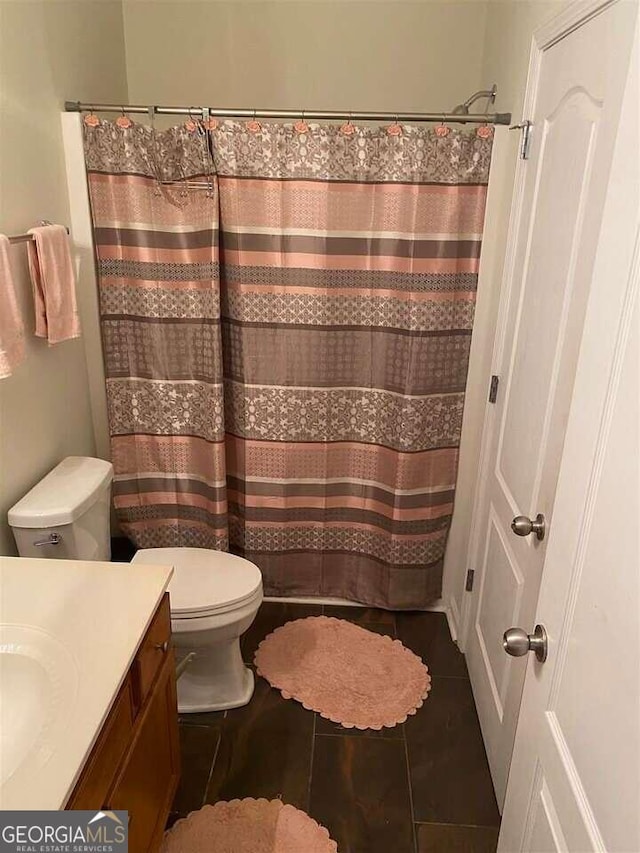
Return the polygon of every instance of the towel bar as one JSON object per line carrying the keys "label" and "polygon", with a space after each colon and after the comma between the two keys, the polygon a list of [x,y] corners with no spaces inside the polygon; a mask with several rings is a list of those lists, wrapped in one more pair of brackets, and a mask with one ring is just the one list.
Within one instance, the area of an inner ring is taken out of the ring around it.
{"label": "towel bar", "polygon": [[[8,237],[9,243],[14,244],[25,242],[33,241],[33,234],[26,233]],[[49,225],[54,224],[48,221],[44,220],[41,223],[41,225]],[[67,226],[66,229],[67,233],[69,233],[69,229]]]}

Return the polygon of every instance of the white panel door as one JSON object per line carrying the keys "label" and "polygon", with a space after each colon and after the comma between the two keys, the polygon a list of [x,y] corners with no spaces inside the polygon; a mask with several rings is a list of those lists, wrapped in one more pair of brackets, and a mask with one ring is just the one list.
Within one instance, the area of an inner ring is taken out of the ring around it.
{"label": "white panel door", "polygon": [[[502,647],[502,635],[507,626],[532,624],[554,512],[554,500],[597,242],[630,56],[636,4],[621,0],[608,4],[589,3],[590,12],[574,12],[536,35],[528,86],[525,117],[534,121],[530,158],[520,163],[493,371],[501,377],[496,405],[489,405],[484,435],[481,491],[474,518],[475,586],[472,595],[465,651],[498,802],[503,802],[527,662],[506,656]],[[535,535],[517,536],[510,527],[516,515],[534,519],[539,512],[545,516],[547,534],[541,542]]]}
{"label": "white panel door", "polygon": [[542,664],[528,654],[526,678],[499,843],[499,851],[639,853],[640,849],[640,544],[638,534],[640,514],[640,371],[639,367],[640,215],[640,96],[637,37],[604,213],[558,484],[554,515],[535,621],[544,625],[548,633],[548,659]]}

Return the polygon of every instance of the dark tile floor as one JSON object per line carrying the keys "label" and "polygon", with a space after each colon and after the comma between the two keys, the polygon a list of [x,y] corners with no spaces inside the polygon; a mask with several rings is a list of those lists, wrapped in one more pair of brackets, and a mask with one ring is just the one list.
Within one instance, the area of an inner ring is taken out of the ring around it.
{"label": "dark tile floor", "polygon": [[437,613],[394,613],[372,609],[265,602],[242,642],[243,658],[250,665],[258,643],[274,628],[292,619],[324,613],[353,621],[371,630],[395,636],[424,659],[432,675],[432,689],[422,708],[404,724],[381,732],[346,730],[305,709],[295,701],[285,700],[260,677],[249,706],[224,713],[182,715],[180,721],[183,766],[181,783],[175,799],[170,822],[209,802],[250,796],[282,799],[308,812],[329,830],[341,853],[492,853],[496,847],[499,817],[464,659],[450,637],[445,615]]}

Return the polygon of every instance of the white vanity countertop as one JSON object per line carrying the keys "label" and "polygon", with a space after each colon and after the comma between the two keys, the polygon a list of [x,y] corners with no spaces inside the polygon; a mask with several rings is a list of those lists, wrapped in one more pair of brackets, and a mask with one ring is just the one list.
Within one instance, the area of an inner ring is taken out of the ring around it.
{"label": "white vanity countertop", "polygon": [[[28,759],[0,786],[0,809],[62,809],[68,798],[131,664],[138,646],[167,587],[173,571],[171,567],[85,561],[0,557],[0,630],[6,630],[7,623],[37,629],[52,638],[70,654],[64,667],[66,688],[60,701],[65,703],[64,725],[57,725],[55,733],[46,731],[46,724],[32,751],[39,751],[38,765],[35,758]],[[5,711],[11,714],[11,695],[2,692],[2,669],[0,665],[0,703],[5,704]]]}

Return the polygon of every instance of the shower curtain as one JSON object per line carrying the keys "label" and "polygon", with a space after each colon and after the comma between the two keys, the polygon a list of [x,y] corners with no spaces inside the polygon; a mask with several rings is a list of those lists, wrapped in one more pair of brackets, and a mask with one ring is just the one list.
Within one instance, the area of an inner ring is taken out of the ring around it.
{"label": "shower curtain", "polygon": [[[125,129],[110,121],[92,125],[85,122],[85,149],[96,252],[109,424],[115,478],[113,488],[114,502],[121,529],[140,547],[188,545],[226,550],[228,546],[223,385],[221,349],[217,187],[210,174],[210,158],[206,133],[199,127],[193,132],[182,126],[159,133],[136,123]],[[190,181],[206,179],[206,191],[189,189]]]}
{"label": "shower curtain", "polygon": [[224,122],[207,131],[194,121],[163,133],[104,122],[84,128],[97,253],[117,510],[124,530],[141,547],[189,545],[231,549],[260,565],[268,593],[337,596],[388,608],[420,608],[439,596],[444,549],[451,518],[491,147],[490,129],[461,132],[443,128],[326,126]]}

